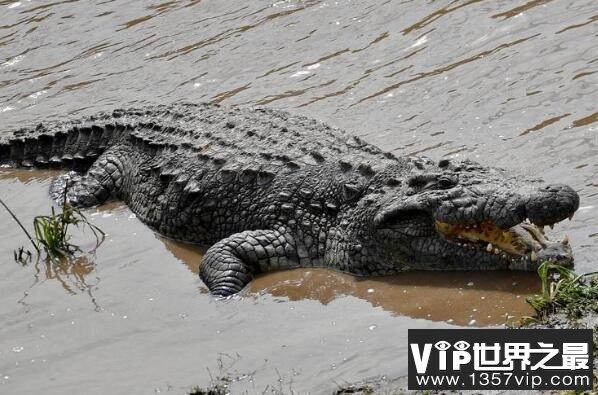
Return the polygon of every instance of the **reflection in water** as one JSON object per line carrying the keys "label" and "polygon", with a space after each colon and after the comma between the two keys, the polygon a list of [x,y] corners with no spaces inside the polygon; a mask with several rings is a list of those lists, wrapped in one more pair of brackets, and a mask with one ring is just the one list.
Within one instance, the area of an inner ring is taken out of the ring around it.
{"label": "reflection in water", "polygon": [[577,120],[573,122],[572,127],[579,127],[589,125],[593,123],[598,122],[598,112],[595,112],[592,114]]}
{"label": "reflection in water", "polygon": [[[83,293],[87,295],[97,311],[101,310],[92,291],[99,282],[99,277],[95,277],[94,282],[90,284],[90,277],[95,267],[95,262],[90,260],[89,257],[96,258],[92,255],[86,256],[78,256],[54,262],[48,259],[42,259],[34,254],[31,259],[27,258],[18,261],[24,266],[34,266],[34,282],[24,291],[24,295],[18,302],[27,305],[25,301],[30,292],[35,286],[48,280],[57,281],[66,292],[72,295]],[[49,180],[65,172],[62,170],[16,169],[0,169],[0,180],[17,180],[24,184],[41,182]],[[113,202],[98,208],[99,212],[115,209],[123,204],[120,202]],[[16,206],[15,210],[19,213],[21,208]],[[25,250],[32,247],[26,245]],[[32,213],[36,215],[42,213]],[[50,200],[49,205],[53,204]]]}
{"label": "reflection in water", "polygon": [[91,262],[85,257],[78,257],[71,260],[63,260],[59,263],[47,262],[42,263],[45,277],[47,279],[56,279],[66,291],[71,294],[76,294],[77,291],[90,292],[93,285],[87,284],[86,277],[94,271],[95,263]]}
{"label": "reflection in water", "polygon": [[[51,119],[84,115],[117,107],[168,103],[179,100],[221,102],[225,105],[260,104],[315,118],[350,131],[388,151],[403,155],[419,152],[436,159],[465,157],[552,182],[566,182],[580,193],[582,205],[573,221],[557,225],[555,233],[571,235],[578,272],[594,271],[598,251],[597,112],[596,0],[524,0],[514,1],[448,0],[422,1],[223,1],[193,0],[142,2],[115,0],[92,3],[78,0],[26,1],[0,0],[0,133]],[[176,386],[210,382],[204,369],[218,352],[241,352],[252,370],[267,358],[277,370],[265,374],[261,383],[235,392],[255,393],[296,367],[302,374],[293,377],[296,392],[333,391],[331,383],[383,374],[401,375],[408,327],[445,327],[442,321],[486,323],[502,322],[501,314],[527,314],[523,296],[537,288],[534,273],[409,273],[392,278],[363,279],[319,269],[289,271],[259,276],[248,291],[270,293],[253,303],[250,299],[216,304],[206,295],[196,295],[197,275],[162,263],[169,257],[150,232],[123,208],[93,217],[114,236],[98,253],[97,265],[92,271],[83,263],[74,270],[39,266],[39,284],[27,299],[29,315],[13,302],[30,283],[33,264],[22,270],[15,264],[1,265],[0,315],[7,323],[0,333],[0,383],[4,393],[65,393],[93,387],[104,393],[166,390],[163,379]],[[28,185],[1,178],[0,193],[30,222],[33,214],[48,209],[47,180],[36,183],[27,171],[16,176]],[[117,317],[133,311],[128,320],[116,320],[109,314],[89,312],[89,304],[80,297],[67,297],[56,275],[75,293],[102,277],[102,287],[88,286]],[[21,237],[0,216],[0,244],[9,260]],[[201,255],[193,247],[164,242],[195,272]],[[112,381],[97,373],[97,355],[115,371],[133,373]],[[272,303],[271,294],[330,303]],[[196,320],[180,320],[173,308],[195,313]],[[418,322],[382,312],[439,320]],[[54,337],[47,343],[30,342],[39,334]],[[24,343],[22,353],[4,352]],[[272,353],[270,345],[287,345]],[[47,317],[48,311],[65,313]],[[286,333],[293,331],[292,346]]]}
{"label": "reflection in water", "polygon": [[[304,268],[275,272],[259,275],[244,293],[257,294],[267,293],[277,297],[285,297],[292,301],[307,299],[316,300],[325,305],[338,298],[352,296],[365,300],[375,306],[396,314],[436,321],[444,321],[460,325],[482,326],[503,324],[508,321],[525,316],[532,315],[533,311],[525,301],[526,297],[538,292],[539,282],[536,273],[498,271],[500,272],[410,272],[388,277],[359,277],[322,268]],[[170,252],[196,274],[205,249],[200,247],[181,243],[159,237]]]}
{"label": "reflection in water", "polygon": [[553,0],[530,0],[524,4],[508,10],[500,13],[495,14],[490,17],[497,18],[506,19],[514,17],[521,14],[522,12],[527,11],[535,7],[543,5],[552,1]]}
{"label": "reflection in water", "polygon": [[93,289],[98,285],[100,281],[99,277],[92,278],[93,283],[90,282],[90,277],[95,267],[95,263],[84,256],[81,256],[73,258],[60,260],[60,262],[53,262],[49,260],[45,260],[37,259],[33,265],[35,270],[33,283],[23,292],[24,296],[17,302],[26,305],[25,301],[31,290],[37,285],[49,280],[56,280],[66,292],[72,295],[76,295],[82,293],[87,294],[96,311],[100,311],[101,309],[93,293]]}
{"label": "reflection in water", "polygon": [[15,179],[23,183],[27,183],[33,181],[38,181],[50,179],[64,173],[64,171],[60,170],[42,170],[36,169],[32,170],[24,169],[0,169],[0,180],[11,180]]}
{"label": "reflection in water", "polygon": [[525,42],[540,35],[536,34],[524,38],[501,44],[496,47],[473,55],[458,61],[433,70],[421,72],[411,78],[392,84],[377,92],[371,94],[361,99],[357,102],[351,105],[351,107],[358,105],[366,101],[388,93],[397,89],[404,85],[412,83],[425,78],[428,78],[439,75],[472,62],[478,61],[487,56],[492,55],[505,49]]}
{"label": "reflection in water", "polygon": [[555,123],[568,116],[572,114],[568,113],[565,113],[565,114],[558,116],[550,118],[541,122],[530,128],[524,131],[519,135],[524,135],[530,133],[530,132],[534,132],[544,128],[554,123]]}
{"label": "reflection in water", "polygon": [[407,34],[412,31],[420,29],[426,26],[442,17],[469,5],[477,3],[483,0],[469,0],[459,4],[453,5],[458,2],[451,2],[450,5],[446,6],[434,11],[416,23],[410,26],[402,31],[403,34]]}
{"label": "reflection in water", "polygon": [[199,265],[206,249],[199,246],[174,241],[161,236],[157,236],[158,239],[163,242],[166,247],[173,255],[187,266],[192,273],[199,275]]}
{"label": "reflection in water", "polygon": [[[537,292],[539,284],[536,273],[504,272],[410,272],[388,277],[358,277],[322,268],[308,268],[268,273],[257,277],[245,293],[254,294],[268,293],[277,297],[285,297],[293,301],[306,299],[317,300],[325,305],[338,298],[353,296],[396,314],[436,321],[445,321],[460,325],[473,325],[477,326],[503,324],[510,319],[532,314],[532,310],[525,301],[525,297]],[[99,308],[91,291],[98,284],[89,284],[85,278],[93,271],[94,265],[82,257],[74,260],[56,265],[37,263],[34,286],[41,281],[52,279],[58,281],[65,290],[71,294],[86,292],[95,306]],[[181,261],[196,275],[205,249],[196,245],[185,244],[157,236],[174,256]],[[41,180],[58,175],[59,171],[12,170],[0,173],[0,179],[16,179],[25,183],[35,180]],[[97,212],[109,212],[123,206],[122,202],[114,201],[99,207]]]}
{"label": "reflection in water", "polygon": [[319,300],[322,304],[327,304],[337,298],[349,295],[368,301],[372,305],[397,314],[437,321],[444,321],[460,325],[473,325],[478,326],[503,324],[511,319],[533,314],[532,308],[525,302],[525,297],[537,293],[539,283],[535,273],[496,272],[409,272],[387,277],[362,278],[325,269],[314,268],[272,273],[260,276],[251,284],[250,291],[258,293],[266,292],[276,296],[286,296],[291,300],[310,299]]}

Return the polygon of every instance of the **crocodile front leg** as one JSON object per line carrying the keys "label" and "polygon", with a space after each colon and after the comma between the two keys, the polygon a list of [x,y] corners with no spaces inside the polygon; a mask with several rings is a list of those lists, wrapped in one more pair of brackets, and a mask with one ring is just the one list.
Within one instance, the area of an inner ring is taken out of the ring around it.
{"label": "crocodile front leg", "polygon": [[282,229],[278,230],[264,230],[246,231],[234,234],[224,239],[210,247],[203,259],[200,269],[200,276],[212,294],[220,296],[229,296],[242,290],[252,279],[255,274],[280,269],[286,269],[298,266],[298,260],[294,238]]}
{"label": "crocodile front leg", "polygon": [[113,148],[108,150],[97,159],[86,173],[82,175],[75,172],[70,172],[64,175],[57,177],[52,183],[50,189],[50,194],[55,201],[62,201],[64,194],[65,188],[67,188],[66,198],[68,202],[78,207],[90,207],[101,204],[111,198],[114,198],[118,192],[122,183],[122,162],[117,154],[118,150]]}

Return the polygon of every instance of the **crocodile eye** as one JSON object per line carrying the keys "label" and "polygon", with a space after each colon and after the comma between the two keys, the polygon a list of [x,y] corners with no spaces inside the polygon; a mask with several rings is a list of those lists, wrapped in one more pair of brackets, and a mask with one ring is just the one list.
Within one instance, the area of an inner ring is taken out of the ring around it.
{"label": "crocodile eye", "polygon": [[439,350],[442,351],[444,351],[448,349],[452,345],[446,341],[442,340],[435,343],[434,347]]}
{"label": "crocodile eye", "polygon": [[462,340],[454,344],[454,346],[457,350],[462,351],[467,350],[470,346],[471,345],[467,342]]}
{"label": "crocodile eye", "polygon": [[443,177],[442,177],[438,180],[437,184],[439,188],[444,189],[449,189],[455,186],[457,182],[454,180],[449,178]]}

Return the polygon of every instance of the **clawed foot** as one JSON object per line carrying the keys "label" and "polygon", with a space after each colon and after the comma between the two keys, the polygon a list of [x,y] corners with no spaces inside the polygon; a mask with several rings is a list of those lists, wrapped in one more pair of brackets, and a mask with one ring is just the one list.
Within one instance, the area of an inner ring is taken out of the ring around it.
{"label": "clawed foot", "polygon": [[98,192],[103,195],[107,195],[102,188],[98,188],[97,181],[83,176],[76,172],[72,171],[68,173],[57,177],[52,182],[50,189],[50,195],[53,200],[60,204],[65,202],[77,207],[89,207],[100,204],[105,200],[106,196],[98,196]]}
{"label": "clawed foot", "polygon": [[69,172],[69,173],[61,175],[55,178],[52,182],[50,186],[50,195],[52,199],[58,203],[64,202],[66,197],[66,202],[70,203],[70,197],[68,191],[72,188],[74,184],[80,181],[82,177],[81,175],[73,171]]}

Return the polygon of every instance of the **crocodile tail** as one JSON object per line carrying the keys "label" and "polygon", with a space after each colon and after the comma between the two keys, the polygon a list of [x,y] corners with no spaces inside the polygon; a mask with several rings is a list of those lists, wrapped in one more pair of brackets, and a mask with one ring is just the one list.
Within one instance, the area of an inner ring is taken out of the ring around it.
{"label": "crocodile tail", "polygon": [[0,165],[7,165],[16,167],[61,168],[75,169],[88,168],[95,159],[114,143],[127,127],[121,124],[109,122],[105,123],[55,123],[41,124],[34,128],[18,130],[0,134]]}

